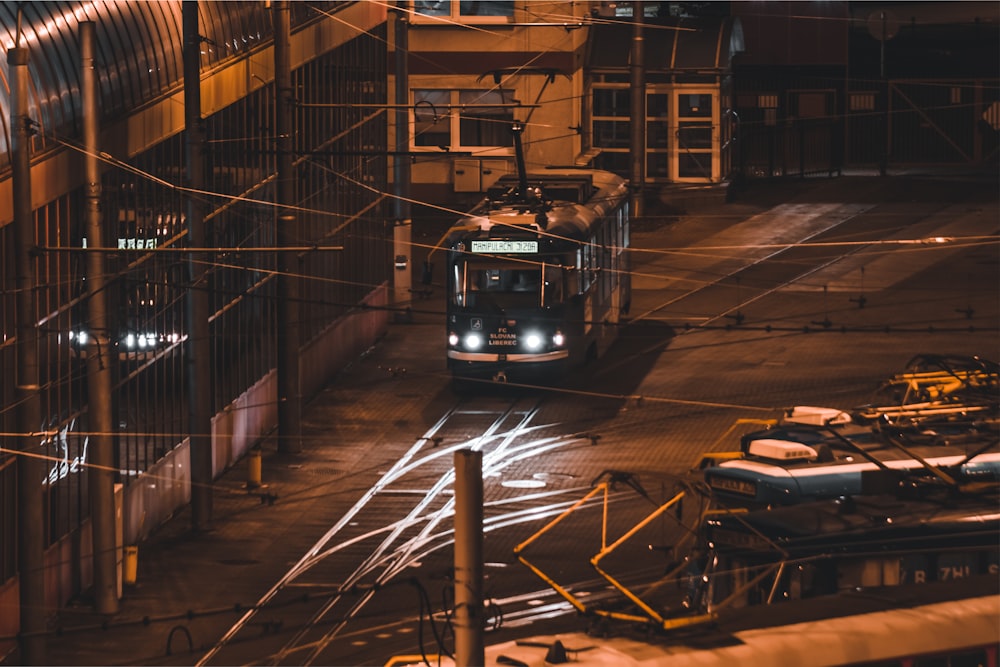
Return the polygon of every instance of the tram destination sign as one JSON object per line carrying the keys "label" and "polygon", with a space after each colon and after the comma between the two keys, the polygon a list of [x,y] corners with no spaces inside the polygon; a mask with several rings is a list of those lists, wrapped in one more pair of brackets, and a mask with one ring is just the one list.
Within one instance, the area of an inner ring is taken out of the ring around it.
{"label": "tram destination sign", "polygon": [[471,252],[476,253],[495,253],[499,254],[504,253],[512,254],[529,253],[538,253],[538,240],[471,240]]}

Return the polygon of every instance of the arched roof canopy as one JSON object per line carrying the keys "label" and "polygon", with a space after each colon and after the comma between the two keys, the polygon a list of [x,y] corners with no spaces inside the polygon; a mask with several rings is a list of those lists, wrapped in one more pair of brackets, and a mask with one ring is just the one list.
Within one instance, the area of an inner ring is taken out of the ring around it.
{"label": "arched roof canopy", "polygon": [[[81,69],[79,23],[90,20],[96,24],[96,53],[102,123],[117,120],[183,84],[182,0],[85,1],[21,2],[0,2],[0,40],[6,53],[20,36],[20,45],[29,48],[30,95],[29,116],[41,126],[31,151],[36,154],[53,146],[52,135],[73,139],[81,135]],[[222,2],[199,2],[199,31],[202,37],[201,66],[204,72],[270,43],[273,36],[271,15],[267,3],[257,1],[229,0]],[[9,168],[10,120],[11,109],[9,68],[6,57],[0,59],[0,114],[3,124],[0,136],[0,171]],[[321,1],[305,3],[291,2],[293,30],[348,2]]]}

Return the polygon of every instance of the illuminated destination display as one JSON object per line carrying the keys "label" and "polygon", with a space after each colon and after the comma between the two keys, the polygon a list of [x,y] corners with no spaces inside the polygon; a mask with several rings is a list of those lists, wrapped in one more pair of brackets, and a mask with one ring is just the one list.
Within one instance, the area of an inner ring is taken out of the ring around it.
{"label": "illuminated destination display", "polygon": [[476,253],[538,253],[538,241],[534,240],[471,240],[471,252]]}

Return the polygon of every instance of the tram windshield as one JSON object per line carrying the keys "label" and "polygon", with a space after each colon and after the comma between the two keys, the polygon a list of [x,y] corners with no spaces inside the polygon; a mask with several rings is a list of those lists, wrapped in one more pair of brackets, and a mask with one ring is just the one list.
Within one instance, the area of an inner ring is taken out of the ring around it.
{"label": "tram windshield", "polygon": [[563,282],[562,266],[540,263],[514,262],[504,263],[500,262],[467,261],[454,263],[454,287],[453,300],[455,305],[473,307],[493,304],[501,309],[538,307],[562,300]]}

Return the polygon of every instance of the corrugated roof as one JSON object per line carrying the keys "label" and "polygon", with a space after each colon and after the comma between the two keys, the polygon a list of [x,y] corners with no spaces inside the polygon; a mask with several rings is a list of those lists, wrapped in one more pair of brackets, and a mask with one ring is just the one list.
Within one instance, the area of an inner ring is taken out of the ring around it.
{"label": "corrugated roof", "polygon": [[[0,2],[0,38],[6,51],[14,46],[20,26],[21,44],[29,49],[30,93],[29,114],[47,132],[72,137],[79,136],[81,105],[81,66],[78,24],[84,20],[96,23],[96,45],[102,121],[119,118],[170,90],[182,85],[183,57],[182,2],[178,0],[151,2],[136,0],[109,1],[95,0],[87,2]],[[202,68],[210,68],[236,57],[244,56],[272,39],[271,11],[264,2],[235,0],[223,2],[199,2],[199,31],[203,37]],[[9,166],[10,75],[6,57],[0,59],[0,111],[4,123],[0,135],[0,170]],[[349,2],[320,1],[307,3],[291,2],[293,28],[323,16],[320,12]],[[36,137],[35,153],[46,148],[45,136]]]}

